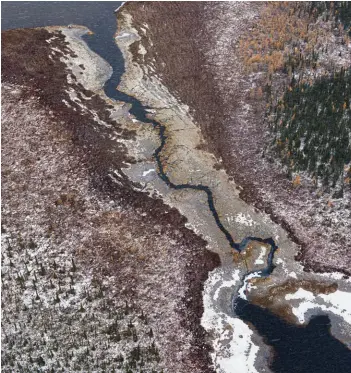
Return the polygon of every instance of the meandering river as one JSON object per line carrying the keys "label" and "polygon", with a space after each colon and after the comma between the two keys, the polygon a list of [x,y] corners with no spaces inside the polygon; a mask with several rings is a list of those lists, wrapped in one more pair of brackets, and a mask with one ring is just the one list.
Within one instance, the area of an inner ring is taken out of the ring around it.
{"label": "meandering river", "polygon": [[[160,136],[160,146],[155,150],[154,154],[158,167],[158,176],[172,189],[191,189],[196,190],[207,195],[208,206],[218,227],[225,236],[230,246],[239,252],[243,250],[250,241],[257,241],[270,245],[270,250],[265,267],[255,273],[260,276],[268,276],[274,269],[273,259],[277,246],[272,238],[248,237],[240,242],[235,242],[232,236],[223,225],[216,209],[211,189],[207,185],[175,184],[168,177],[161,160],[161,152],[166,143],[165,127],[156,121],[148,118],[146,108],[138,100],[121,92],[116,90],[124,70],[124,61],[121,53],[114,41],[114,34],[116,30],[116,19],[113,11],[120,6],[122,2],[5,2],[1,3],[2,11],[2,29],[57,25],[80,24],[85,26],[93,31],[95,35],[84,37],[89,47],[107,61],[113,68],[113,74],[104,87],[107,95],[116,100],[127,102],[131,104],[131,113],[142,122],[151,123]],[[245,322],[250,322],[264,339],[266,343],[274,348],[275,354],[271,366],[272,370],[277,373],[290,372],[304,372],[336,373],[349,372],[351,364],[351,354],[347,347],[333,337],[330,333],[330,322],[327,316],[314,317],[306,327],[300,327],[286,323],[268,311],[253,305],[245,300],[238,298],[234,303],[233,312]]]}

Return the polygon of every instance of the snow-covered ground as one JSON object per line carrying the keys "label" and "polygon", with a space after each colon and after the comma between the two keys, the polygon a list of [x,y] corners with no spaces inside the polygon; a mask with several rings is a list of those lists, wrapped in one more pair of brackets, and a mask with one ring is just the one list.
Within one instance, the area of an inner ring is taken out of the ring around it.
{"label": "snow-covered ground", "polygon": [[[287,294],[285,297],[286,300],[298,300],[299,304],[295,307],[291,307],[294,314],[298,319],[301,324],[305,323],[307,321],[305,316],[308,310],[315,309],[319,309],[323,311],[327,311],[342,317],[342,319],[351,325],[351,293],[338,290],[336,292],[328,294],[318,294],[316,297],[313,293],[300,288],[296,292],[291,294]],[[323,304],[319,303],[323,300]]]}
{"label": "snow-covered ground", "polygon": [[231,292],[239,285],[240,281],[239,270],[233,271],[231,278],[223,281],[224,269],[220,268],[211,272],[208,279],[205,284],[203,293],[204,311],[201,322],[201,324],[212,337],[214,351],[211,355],[216,373],[232,373],[235,366],[235,371],[242,373],[259,373],[255,367],[255,362],[259,348],[252,340],[253,332],[248,325],[239,319],[230,315],[222,310],[218,302],[220,292],[226,289]]}

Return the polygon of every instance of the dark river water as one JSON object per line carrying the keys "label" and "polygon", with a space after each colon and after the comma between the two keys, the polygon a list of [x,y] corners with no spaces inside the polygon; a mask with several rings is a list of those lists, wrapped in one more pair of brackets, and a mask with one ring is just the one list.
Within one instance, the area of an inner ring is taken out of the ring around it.
{"label": "dark river water", "polygon": [[[218,226],[225,235],[229,243],[234,249],[241,250],[245,240],[255,239],[264,240],[250,236],[241,243],[235,243],[220,221],[213,202],[212,193],[208,187],[200,185],[176,185],[172,183],[164,172],[159,156],[165,142],[164,127],[158,123],[147,118],[145,109],[138,100],[116,90],[117,85],[124,70],[124,63],[122,55],[115,43],[113,37],[116,30],[116,19],[113,11],[120,6],[122,2],[32,2],[1,2],[2,18],[2,30],[17,28],[56,25],[78,24],[86,26],[94,32],[93,36],[84,36],[91,49],[104,58],[113,68],[114,72],[110,80],[106,82],[105,89],[106,94],[112,98],[131,103],[132,107],[131,112],[141,121],[152,123],[160,134],[161,146],[154,152],[160,171],[160,176],[171,188],[180,189],[191,188],[207,193],[209,205]],[[351,351],[330,334],[330,321],[327,315],[314,317],[306,327],[299,327],[285,322],[268,311],[253,305],[242,299],[236,299],[234,310],[238,317],[254,326],[267,344],[273,347],[274,355],[271,361],[271,369],[277,373],[351,373]],[[262,275],[267,275],[274,269],[273,258],[276,247],[273,239],[266,239],[267,243],[271,243],[271,254],[266,268],[262,270]],[[236,371],[233,365],[233,373],[246,373]]]}

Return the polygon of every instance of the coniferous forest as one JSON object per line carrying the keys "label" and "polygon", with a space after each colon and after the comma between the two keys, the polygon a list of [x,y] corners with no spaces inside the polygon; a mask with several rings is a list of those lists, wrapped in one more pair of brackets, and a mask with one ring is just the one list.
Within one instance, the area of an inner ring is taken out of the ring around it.
{"label": "coniferous forest", "polygon": [[[331,67],[329,71],[318,72],[320,56],[328,53],[327,46],[317,48],[312,44],[312,50],[307,53],[302,52],[301,44],[299,53],[289,53],[285,58],[283,70],[288,74],[291,80],[282,96],[270,102],[269,109],[271,130],[273,134],[272,148],[277,151],[283,163],[288,169],[289,174],[305,171],[312,177],[316,185],[320,183],[326,188],[338,186],[336,197],[341,197],[344,186],[350,184],[351,138],[351,105],[350,101],[351,93],[351,69],[342,67]],[[305,9],[313,20],[320,17],[325,21],[332,22],[335,34],[339,39],[343,30],[351,36],[351,6],[349,2],[312,2],[305,5]],[[348,37],[342,37],[342,43],[349,43]],[[272,93],[267,91],[268,95]]]}
{"label": "coniferous forest", "polygon": [[273,110],[274,122],[272,127],[275,134],[274,145],[279,152],[285,164],[294,172],[306,171],[316,179],[321,180],[325,186],[330,185],[335,186],[338,180],[342,178],[344,168],[351,160],[351,144],[350,140],[351,128],[351,105],[350,101],[351,93],[351,71],[342,69],[332,75],[319,78],[311,85],[305,81],[303,82],[297,81],[293,78],[290,85]]}

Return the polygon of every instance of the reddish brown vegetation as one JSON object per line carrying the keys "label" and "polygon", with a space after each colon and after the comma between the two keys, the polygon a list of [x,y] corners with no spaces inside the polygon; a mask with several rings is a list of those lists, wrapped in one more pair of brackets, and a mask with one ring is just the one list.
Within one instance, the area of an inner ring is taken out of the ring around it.
{"label": "reddish brown vegetation", "polygon": [[[72,141],[75,145],[85,147],[87,155],[91,155],[89,162],[90,170],[99,169],[99,171],[91,174],[95,175],[94,182],[98,182],[99,173],[104,174],[110,169],[116,169],[133,160],[127,156],[125,147],[122,143],[117,144],[111,141],[108,136],[98,135],[94,127],[94,121],[92,117],[82,111],[77,103],[71,102],[70,105],[77,110],[68,110],[63,100],[70,101],[69,97],[65,90],[68,86],[66,65],[57,58],[53,62],[49,57],[49,46],[58,47],[62,52],[60,56],[68,53],[74,58],[74,53],[68,48],[63,36],[59,31],[51,34],[45,29],[20,29],[2,32],[2,81],[17,84],[26,87],[23,91],[22,98],[30,97],[34,93],[38,96],[40,104],[48,111],[54,112],[57,119],[68,129]],[[104,129],[112,134],[116,130],[120,132],[120,125],[115,121],[109,119],[109,107],[100,96],[88,91],[77,82],[75,88],[90,99],[85,101],[86,106],[99,112],[99,117],[112,125],[111,129]],[[133,136],[133,131],[122,131],[121,138],[127,139]],[[102,150],[113,145],[116,152],[113,154]],[[57,37],[50,44],[46,41],[53,36]]]}
{"label": "reddish brown vegetation", "polygon": [[[147,311],[158,335],[162,335],[158,341],[167,367],[176,366],[175,371],[212,372],[203,328],[199,325],[203,309],[201,292],[209,271],[219,265],[219,258],[205,249],[206,242],[184,227],[186,220],[176,209],[167,207],[163,202],[134,189],[126,177],[120,179],[121,184],[114,183],[108,175],[111,170],[119,169],[124,165],[134,161],[128,157],[123,144],[108,139],[111,130],[119,130],[119,124],[108,117],[108,106],[103,99],[78,84],[73,84],[74,90],[92,98],[83,102],[88,109],[94,109],[102,119],[112,125],[111,129],[99,126],[92,117],[82,111],[80,107],[70,100],[65,91],[68,86],[66,65],[57,58],[54,62],[49,59],[49,45],[46,41],[54,35],[43,29],[7,31],[2,34],[2,77],[4,84],[22,85],[21,90],[14,94],[7,88],[5,96],[7,111],[3,113],[3,148],[2,190],[6,211],[3,215],[3,228],[10,232],[22,231],[24,236],[32,235],[39,240],[42,234],[53,237],[53,245],[68,242],[66,250],[75,254],[80,264],[93,269],[97,277],[115,276],[115,295],[141,306]],[[182,342],[183,331],[190,336],[191,350],[183,352],[183,360],[175,358],[174,353]],[[63,35],[55,33],[56,39],[51,43],[64,53],[72,53],[65,44]],[[28,215],[38,226],[34,232],[27,231],[26,219]],[[32,109],[35,117],[26,116],[26,121],[21,121],[21,108]],[[130,131],[123,131],[119,138],[129,138],[134,134]],[[72,107],[68,108],[61,100],[66,99]],[[180,288],[185,297],[177,298]],[[23,151],[23,144],[27,144],[29,148]]]}

